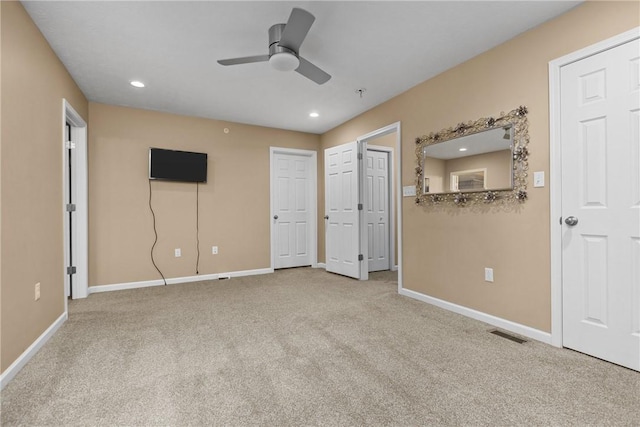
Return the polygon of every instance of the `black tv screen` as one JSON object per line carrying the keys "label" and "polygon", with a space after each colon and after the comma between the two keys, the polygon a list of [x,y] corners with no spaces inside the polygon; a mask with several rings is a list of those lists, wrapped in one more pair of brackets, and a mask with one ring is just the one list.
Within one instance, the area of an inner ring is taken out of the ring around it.
{"label": "black tv screen", "polygon": [[207,153],[190,152],[155,148],[150,148],[149,153],[149,178],[153,179],[177,181],[190,182],[206,182],[207,174]]}

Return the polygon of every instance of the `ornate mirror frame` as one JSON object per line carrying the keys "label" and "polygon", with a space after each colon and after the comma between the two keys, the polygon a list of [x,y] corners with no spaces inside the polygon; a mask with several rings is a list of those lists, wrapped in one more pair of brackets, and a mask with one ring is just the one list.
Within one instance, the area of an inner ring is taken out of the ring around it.
{"label": "ornate mirror frame", "polygon": [[[529,155],[528,146],[529,141],[527,116],[528,110],[526,106],[521,106],[507,113],[501,112],[499,117],[482,118],[466,123],[460,123],[454,127],[446,128],[438,132],[415,138],[417,159],[416,176],[416,204],[421,204],[426,206],[453,203],[459,206],[478,204],[524,202],[527,198],[528,156]],[[512,167],[512,189],[432,194],[423,193],[424,163],[424,148],[429,145],[436,144],[495,128],[502,128],[510,125],[514,128],[512,154],[513,158]]]}

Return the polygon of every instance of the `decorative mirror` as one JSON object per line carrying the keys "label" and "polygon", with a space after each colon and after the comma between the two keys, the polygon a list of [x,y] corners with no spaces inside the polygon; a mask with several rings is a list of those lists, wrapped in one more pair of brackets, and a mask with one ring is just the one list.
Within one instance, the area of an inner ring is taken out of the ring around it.
{"label": "decorative mirror", "polygon": [[439,132],[416,138],[416,149],[417,161],[416,204],[431,205],[452,202],[459,206],[477,203],[491,203],[515,201],[524,202],[527,197],[526,185],[528,166],[528,138],[527,108],[522,106],[506,114],[502,112],[499,117],[482,118],[473,122],[461,123],[455,127],[443,129]]}

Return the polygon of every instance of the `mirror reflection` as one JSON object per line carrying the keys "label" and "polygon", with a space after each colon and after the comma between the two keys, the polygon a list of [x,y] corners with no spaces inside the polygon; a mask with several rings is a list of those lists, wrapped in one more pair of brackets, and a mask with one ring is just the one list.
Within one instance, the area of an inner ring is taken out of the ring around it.
{"label": "mirror reflection", "polygon": [[423,194],[433,194],[513,189],[512,168],[513,126],[509,124],[504,126],[429,145],[423,146]]}

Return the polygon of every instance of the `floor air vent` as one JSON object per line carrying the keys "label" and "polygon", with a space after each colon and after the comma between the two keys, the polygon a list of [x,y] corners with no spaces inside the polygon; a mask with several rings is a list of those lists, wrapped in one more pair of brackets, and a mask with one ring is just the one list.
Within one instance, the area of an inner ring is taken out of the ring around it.
{"label": "floor air vent", "polygon": [[521,344],[527,342],[527,340],[522,339],[504,332],[497,330],[491,330],[490,333],[501,337],[510,340],[519,344]]}

